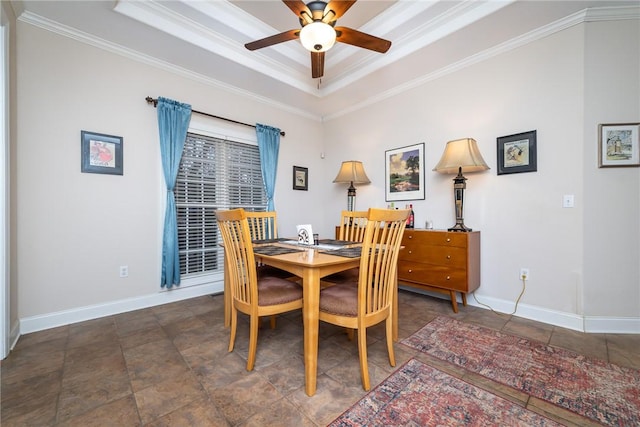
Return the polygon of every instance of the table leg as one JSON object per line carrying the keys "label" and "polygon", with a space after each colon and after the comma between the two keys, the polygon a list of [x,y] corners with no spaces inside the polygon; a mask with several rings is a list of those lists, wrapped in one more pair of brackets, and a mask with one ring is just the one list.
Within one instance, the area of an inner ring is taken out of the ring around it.
{"label": "table leg", "polygon": [[305,269],[303,276],[303,293],[304,303],[302,312],[304,325],[304,353],[305,375],[305,391],[308,396],[313,396],[316,391],[317,370],[319,315],[319,302],[320,278],[318,270],[314,269]]}

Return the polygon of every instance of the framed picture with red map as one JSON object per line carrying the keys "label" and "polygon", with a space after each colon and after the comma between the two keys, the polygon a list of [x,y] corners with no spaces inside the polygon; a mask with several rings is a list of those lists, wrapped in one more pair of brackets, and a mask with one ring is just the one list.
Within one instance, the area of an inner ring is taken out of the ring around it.
{"label": "framed picture with red map", "polygon": [[123,138],[116,136],[86,131],[81,131],[81,172],[86,173],[95,173],[102,174],[123,175]]}

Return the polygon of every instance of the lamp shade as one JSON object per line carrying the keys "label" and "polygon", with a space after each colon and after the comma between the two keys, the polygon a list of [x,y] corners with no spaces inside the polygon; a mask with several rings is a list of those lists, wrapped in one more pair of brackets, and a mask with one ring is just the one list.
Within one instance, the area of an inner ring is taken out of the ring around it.
{"label": "lamp shade", "polygon": [[366,184],[371,183],[365,172],[362,162],[358,161],[344,161],[336,177],[333,181],[335,183],[343,183]]}
{"label": "lamp shade", "polygon": [[484,160],[477,146],[476,141],[472,138],[464,138],[447,142],[444,152],[439,162],[433,170],[440,173],[447,174],[458,173],[461,167],[463,172],[473,172],[486,170],[490,169]]}
{"label": "lamp shade", "polygon": [[299,38],[303,46],[308,50],[314,52],[324,52],[330,49],[334,45],[336,38],[336,30],[330,25],[320,21],[316,21],[306,25],[301,29]]}

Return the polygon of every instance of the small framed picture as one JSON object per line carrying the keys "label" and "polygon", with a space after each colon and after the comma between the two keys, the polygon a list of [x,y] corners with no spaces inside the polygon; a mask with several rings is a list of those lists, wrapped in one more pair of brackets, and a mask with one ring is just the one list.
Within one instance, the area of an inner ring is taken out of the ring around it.
{"label": "small framed picture", "polygon": [[425,200],[425,174],[424,143],[419,143],[414,145],[385,151],[385,201]]}
{"label": "small framed picture", "polygon": [[602,168],[607,167],[636,167],[640,166],[639,148],[640,142],[640,123],[628,123],[624,124],[599,124],[599,162],[598,167]]}
{"label": "small framed picture", "polygon": [[293,166],[293,190],[301,190],[308,191],[308,168],[296,166]]}
{"label": "small framed picture", "polygon": [[497,138],[497,175],[516,173],[531,172],[537,171],[537,130],[530,131]]}
{"label": "small framed picture", "polygon": [[123,175],[123,138],[121,137],[85,131],[81,131],[81,172],[86,173],[95,173],[102,174]]}

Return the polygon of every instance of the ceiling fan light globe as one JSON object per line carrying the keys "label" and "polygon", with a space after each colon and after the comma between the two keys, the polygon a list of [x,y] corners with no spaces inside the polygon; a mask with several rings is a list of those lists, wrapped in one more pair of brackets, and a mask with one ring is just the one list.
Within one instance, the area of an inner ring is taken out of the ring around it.
{"label": "ceiling fan light globe", "polygon": [[306,49],[312,52],[324,52],[330,49],[335,44],[336,36],[335,30],[331,25],[318,21],[303,26],[300,32],[300,40],[303,46]]}

